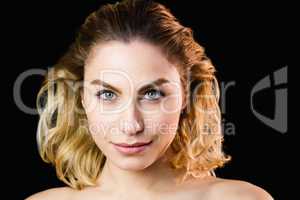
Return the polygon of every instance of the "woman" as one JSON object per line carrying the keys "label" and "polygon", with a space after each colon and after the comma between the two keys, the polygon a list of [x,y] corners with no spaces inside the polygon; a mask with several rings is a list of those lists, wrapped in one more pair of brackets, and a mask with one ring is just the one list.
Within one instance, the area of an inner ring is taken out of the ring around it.
{"label": "woman", "polygon": [[48,73],[38,96],[37,104],[40,115],[37,138],[40,154],[44,161],[51,163],[55,166],[58,178],[66,183],[68,187],[55,188],[40,192],[27,198],[28,200],[51,199],[73,200],[80,199],[174,199],[208,200],[215,199],[246,199],[269,200],[273,198],[263,189],[243,181],[222,179],[215,176],[214,170],[229,161],[230,157],[225,155],[222,150],[221,116],[218,104],[219,96],[218,83],[214,74],[215,68],[206,56],[203,48],[194,40],[192,30],[184,26],[162,5],[153,1],[137,0],[126,0],[113,5],[107,4],[89,15],[79,31],[75,41],[66,53]]}

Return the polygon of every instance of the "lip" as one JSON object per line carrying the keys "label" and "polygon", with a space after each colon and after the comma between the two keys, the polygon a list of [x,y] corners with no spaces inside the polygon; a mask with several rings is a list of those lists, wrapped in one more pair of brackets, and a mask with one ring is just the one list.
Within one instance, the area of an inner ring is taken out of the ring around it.
{"label": "lip", "polygon": [[112,143],[116,149],[117,150],[122,153],[125,154],[133,154],[141,152],[145,150],[151,145],[152,141],[148,142],[139,142],[131,144],[123,143]]}
{"label": "lip", "polygon": [[132,144],[122,143],[112,143],[115,145],[123,147],[136,147],[146,145],[151,143],[152,141],[148,142],[137,142]]}

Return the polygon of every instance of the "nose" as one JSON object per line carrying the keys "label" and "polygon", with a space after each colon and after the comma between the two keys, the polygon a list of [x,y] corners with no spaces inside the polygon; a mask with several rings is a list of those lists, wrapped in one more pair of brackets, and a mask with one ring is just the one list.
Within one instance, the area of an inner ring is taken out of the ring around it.
{"label": "nose", "polygon": [[144,129],[144,125],[142,115],[138,108],[135,104],[132,104],[124,111],[124,115],[122,115],[121,127],[121,131],[125,134],[130,135],[136,135],[142,133]]}

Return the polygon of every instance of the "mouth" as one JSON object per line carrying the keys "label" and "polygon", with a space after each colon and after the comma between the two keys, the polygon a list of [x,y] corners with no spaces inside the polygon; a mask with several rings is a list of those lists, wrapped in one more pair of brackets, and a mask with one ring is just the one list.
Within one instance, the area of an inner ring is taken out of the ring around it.
{"label": "mouth", "polygon": [[123,143],[112,143],[116,149],[117,150],[122,153],[125,154],[133,154],[141,152],[146,150],[152,143],[152,141],[148,142],[139,142],[131,144]]}
{"label": "mouth", "polygon": [[137,147],[150,144],[152,141],[148,142],[137,142],[132,144],[122,143],[112,143],[115,145],[123,147]]}

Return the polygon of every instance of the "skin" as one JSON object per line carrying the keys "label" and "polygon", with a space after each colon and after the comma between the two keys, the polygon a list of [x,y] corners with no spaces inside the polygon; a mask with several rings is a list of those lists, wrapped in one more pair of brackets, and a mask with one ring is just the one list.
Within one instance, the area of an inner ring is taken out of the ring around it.
{"label": "skin", "polygon": [[[86,188],[80,191],[75,190],[68,187],[55,188],[40,192],[31,196],[26,200],[53,199],[71,200],[122,199],[140,199],[144,200],[163,199],[175,200],[179,199],[204,200],[216,199],[245,200],[251,199],[262,200],[272,200],[271,196],[261,188],[243,181],[223,179],[209,176],[199,179],[190,179],[181,185],[176,185],[175,178],[181,171],[175,172],[169,168],[165,159],[173,153],[169,147],[175,136],[181,110],[185,106],[184,95],[181,89],[180,76],[175,66],[168,61],[158,48],[148,43],[139,40],[135,40],[127,44],[115,41],[99,45],[94,48],[86,61],[84,80],[84,91],[82,95],[82,102],[87,115],[90,131],[95,142],[107,158],[104,168],[95,186]],[[127,155],[117,151],[111,142],[118,143],[122,142],[129,143],[140,141],[152,141],[151,145],[144,151],[134,154]],[[145,92],[139,94],[139,89],[146,84],[163,77],[170,82],[155,88],[164,92],[166,96],[161,96],[157,93]],[[121,93],[116,92],[103,94],[100,97],[96,95],[99,90],[108,89],[98,84],[97,78],[119,88]]]}

